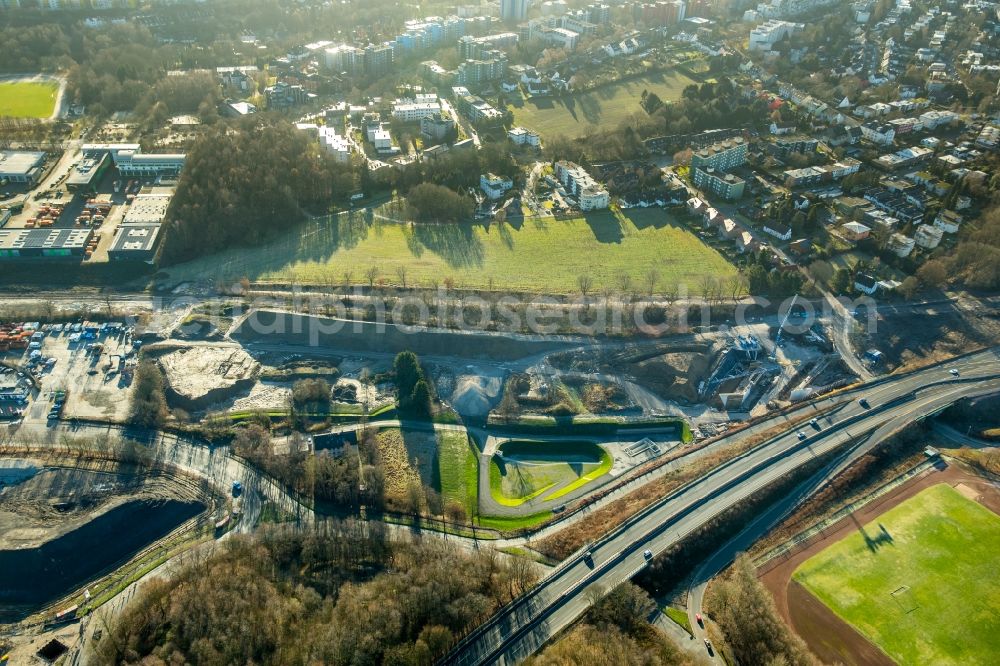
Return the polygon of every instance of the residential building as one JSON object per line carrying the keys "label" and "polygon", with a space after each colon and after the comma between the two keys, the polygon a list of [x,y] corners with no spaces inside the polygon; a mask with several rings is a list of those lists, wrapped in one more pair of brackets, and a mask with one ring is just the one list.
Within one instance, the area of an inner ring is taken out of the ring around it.
{"label": "residential building", "polygon": [[518,145],[528,145],[536,148],[540,146],[540,135],[536,132],[527,129],[523,127],[512,127],[507,133],[509,139],[514,143]]}
{"label": "residential building", "polygon": [[480,186],[482,190],[488,198],[494,200],[502,198],[506,192],[510,190],[513,186],[513,181],[509,178],[490,173],[480,175]]}
{"label": "residential building", "polygon": [[279,80],[276,84],[265,89],[265,94],[269,108],[274,109],[287,109],[305,103],[310,96],[303,86],[290,84]]}
{"label": "residential building", "polygon": [[539,31],[539,35],[545,43],[570,51],[575,50],[580,34],[571,30],[564,28],[546,28]]}
{"label": "residential building", "polygon": [[504,21],[510,23],[516,23],[521,22],[527,19],[528,7],[528,0],[501,0],[500,5],[500,18]]}
{"label": "residential building", "polygon": [[920,247],[926,249],[935,249],[940,243],[943,236],[943,231],[939,228],[926,224],[921,224],[917,229],[914,235],[915,244]]}
{"label": "residential building", "polygon": [[474,124],[499,124],[503,118],[503,113],[478,96],[473,95],[463,86],[454,86],[452,90],[458,111],[464,115]]}
{"label": "residential building", "polygon": [[454,119],[449,115],[442,112],[439,112],[433,115],[421,118],[420,123],[421,133],[425,138],[439,141],[445,139],[448,135],[454,131],[456,124]]}
{"label": "residential building", "polygon": [[415,122],[427,117],[433,116],[439,113],[441,109],[439,100],[436,94],[430,93],[416,94],[415,97],[396,100],[393,105],[392,115],[394,119],[404,122]]}
{"label": "residential building", "polygon": [[727,174],[710,167],[706,169],[696,167],[692,171],[694,184],[698,188],[709,191],[726,200],[735,200],[742,197],[745,187],[745,181],[734,174]]}
{"label": "residential building", "polygon": [[884,123],[869,122],[861,125],[861,131],[864,138],[874,143],[881,145],[888,145],[892,144],[895,138],[896,132],[895,128],[891,125]]}
{"label": "residential building", "polygon": [[607,208],[610,202],[609,194],[606,189],[592,178],[583,167],[569,161],[558,161],[555,166],[555,175],[569,193],[576,198],[580,209],[585,211]]}
{"label": "residential building", "polygon": [[870,295],[874,294],[878,288],[878,281],[873,276],[866,274],[859,274],[855,276],[854,287],[857,291]]}
{"label": "residential building", "polygon": [[951,210],[942,210],[936,216],[934,222],[934,226],[942,230],[943,232],[953,234],[958,232],[960,226],[963,221],[963,217],[959,214]]}
{"label": "residential building", "polygon": [[847,239],[856,242],[868,238],[871,231],[870,227],[855,221],[844,223],[840,228],[842,235]]}
{"label": "residential building", "polygon": [[389,43],[378,45],[369,44],[363,51],[364,72],[367,77],[378,77],[386,75],[391,71],[394,60],[394,47]]}
{"label": "residential building", "polygon": [[788,36],[804,28],[804,24],[787,22],[780,20],[769,20],[757,26],[750,31],[749,40],[749,51],[771,51],[776,43]]}
{"label": "residential building", "polygon": [[890,238],[888,245],[889,249],[899,257],[904,258],[910,255],[915,247],[915,243],[914,239],[899,233],[894,233]]}
{"label": "residential building", "polygon": [[516,45],[519,39],[519,34],[511,32],[506,32],[477,37],[469,35],[461,37],[458,41],[459,56],[464,60],[482,58],[483,53]]}
{"label": "residential building", "polygon": [[899,150],[894,153],[880,156],[874,161],[874,165],[887,171],[910,167],[927,160],[933,155],[934,150],[920,146],[913,146]]}
{"label": "residential building", "polygon": [[746,163],[747,157],[747,143],[741,138],[737,137],[729,140],[718,142],[694,152],[691,164],[692,169],[715,169],[719,171],[728,171]]}
{"label": "residential building", "polygon": [[762,225],[762,230],[772,236],[780,240],[787,241],[791,239],[792,231],[790,227],[775,221],[769,220]]}
{"label": "residential building", "polygon": [[502,80],[505,74],[507,65],[507,57],[500,51],[488,52],[494,56],[487,59],[469,59],[459,64],[455,78],[457,83],[463,86],[474,86],[478,84]]}

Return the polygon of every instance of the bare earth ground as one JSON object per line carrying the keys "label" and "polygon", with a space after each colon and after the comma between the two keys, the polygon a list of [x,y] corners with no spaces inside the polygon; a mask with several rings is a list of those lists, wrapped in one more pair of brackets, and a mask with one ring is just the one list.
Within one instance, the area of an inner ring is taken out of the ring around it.
{"label": "bare earth ground", "polygon": [[789,555],[781,556],[764,565],[760,573],[760,579],[774,597],[780,615],[806,642],[811,650],[825,663],[841,663],[851,666],[880,666],[894,663],[889,657],[791,578],[792,574],[800,564],[851,533],[858,524],[866,524],[926,488],[939,483],[947,483],[966,495],[1000,515],[1000,488],[965,467],[957,464],[949,464],[945,469],[933,469],[902,485],[831,526]]}

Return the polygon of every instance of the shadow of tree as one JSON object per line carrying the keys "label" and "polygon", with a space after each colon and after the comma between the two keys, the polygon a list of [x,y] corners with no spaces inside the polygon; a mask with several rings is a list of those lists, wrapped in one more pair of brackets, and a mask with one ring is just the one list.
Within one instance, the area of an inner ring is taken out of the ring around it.
{"label": "shadow of tree", "polygon": [[624,231],[620,222],[613,214],[606,212],[584,214],[584,218],[597,240],[602,243],[621,243],[624,237]]}
{"label": "shadow of tree", "polygon": [[457,268],[480,267],[484,264],[485,250],[481,240],[476,232],[474,225],[466,224],[424,224],[414,226],[414,235],[417,241],[429,250],[443,258],[450,267]]}

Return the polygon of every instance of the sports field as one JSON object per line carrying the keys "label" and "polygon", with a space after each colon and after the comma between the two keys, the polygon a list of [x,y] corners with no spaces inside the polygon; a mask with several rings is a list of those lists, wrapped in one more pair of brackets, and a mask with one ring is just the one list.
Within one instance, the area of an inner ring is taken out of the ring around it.
{"label": "sports field", "polygon": [[544,137],[557,135],[576,136],[584,134],[595,128],[613,129],[634,113],[644,113],[639,104],[643,89],[657,94],[664,102],[679,99],[684,88],[696,81],[676,71],[668,71],[650,74],[603,86],[588,92],[566,96],[533,98],[514,108],[515,123],[538,132]]}
{"label": "sports field", "polygon": [[935,484],[803,563],[792,577],[900,664],[995,664],[1000,650],[1000,543],[1000,517],[946,484]]}
{"label": "sports field", "polygon": [[30,118],[48,118],[52,115],[58,92],[59,84],[49,81],[0,81],[0,116]]}
{"label": "sports field", "polygon": [[540,293],[577,293],[579,275],[590,275],[594,294],[605,288],[618,289],[620,273],[630,274],[635,289],[643,290],[649,271],[656,270],[659,286],[685,284],[691,294],[698,294],[703,276],[729,278],[736,270],[725,258],[686,229],[671,221],[669,213],[658,208],[627,211],[621,220],[607,210],[568,220],[528,218],[520,222],[489,226],[477,224],[410,225],[343,215],[310,222],[266,245],[231,250],[166,269],[172,280],[234,281],[246,277],[253,281],[307,284],[343,284],[347,275],[353,284],[364,284],[366,272],[373,266],[388,285],[399,285],[399,268],[405,270],[408,285],[426,287],[452,280],[456,288],[513,290]]}

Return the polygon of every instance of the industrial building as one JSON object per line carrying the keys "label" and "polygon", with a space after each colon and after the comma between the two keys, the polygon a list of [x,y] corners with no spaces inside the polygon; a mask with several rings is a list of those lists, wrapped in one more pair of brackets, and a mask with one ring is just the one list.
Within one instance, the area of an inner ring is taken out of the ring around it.
{"label": "industrial building", "polygon": [[100,155],[89,157],[84,157],[72,170],[66,181],[66,188],[72,192],[95,189],[112,161],[107,152]]}
{"label": "industrial building", "polygon": [[32,185],[36,184],[41,177],[46,153],[38,151],[0,151],[0,179],[4,178],[13,183],[26,183]]}
{"label": "industrial building", "polygon": [[152,264],[155,258],[161,236],[162,224],[137,224],[127,225],[123,224],[116,230],[116,234],[108,251],[109,261],[141,261]]}
{"label": "industrial building", "polygon": [[129,177],[144,177],[168,175],[173,176],[179,175],[183,167],[186,156],[181,153],[143,154],[139,144],[84,144],[81,149],[85,158],[96,158],[106,154],[110,155],[120,174]]}
{"label": "industrial building", "polygon": [[151,192],[138,194],[129,206],[122,220],[121,225],[142,225],[159,224],[163,222],[173,194],[173,188],[154,188]]}
{"label": "industrial building", "polygon": [[93,233],[93,229],[67,229],[44,228],[40,229],[0,229],[0,259],[44,257],[58,257],[63,258],[80,257],[84,255]]}

